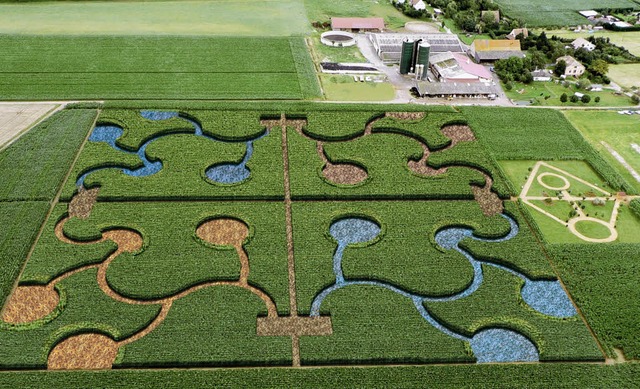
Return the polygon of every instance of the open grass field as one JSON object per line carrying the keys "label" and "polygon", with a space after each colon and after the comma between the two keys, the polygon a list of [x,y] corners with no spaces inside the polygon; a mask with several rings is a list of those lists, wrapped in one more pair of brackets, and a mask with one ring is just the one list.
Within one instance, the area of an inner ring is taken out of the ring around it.
{"label": "open grass field", "polygon": [[331,17],[369,17],[374,16],[384,18],[387,27],[393,29],[403,28],[406,22],[415,20],[404,15],[393,7],[389,2],[374,0],[303,0],[307,15],[309,21],[329,21]]}
{"label": "open grass field", "polygon": [[3,53],[0,63],[0,98],[6,100],[115,99],[297,99],[313,96],[318,88],[311,61],[302,38],[160,37],[129,36],[125,37],[45,36],[6,35],[0,37]]}
{"label": "open grass field", "polygon": [[[316,386],[325,386],[325,374],[353,379],[351,366],[373,365],[367,374],[382,375],[378,380],[393,379],[387,365],[423,365],[406,369],[403,382],[414,382],[413,374],[440,374],[457,383],[460,374],[500,381],[507,373],[511,382],[538,375],[579,385],[584,378],[623,386],[635,364],[605,366],[601,362],[622,348],[627,358],[635,358],[637,345],[632,336],[633,321],[601,306],[612,294],[593,294],[582,274],[573,274],[564,264],[575,259],[563,251],[551,253],[563,264],[559,274],[538,234],[541,228],[524,205],[509,200],[511,168],[498,165],[495,157],[522,154],[517,145],[554,127],[553,142],[530,150],[541,158],[559,159],[563,148],[573,151],[575,160],[592,158],[563,117],[547,110],[533,111],[525,129],[509,130],[508,119],[513,110],[492,113],[492,109],[435,107],[417,113],[414,106],[289,103],[251,103],[197,104],[185,102],[181,109],[103,108],[88,134],[96,110],[69,109],[45,121],[45,132],[69,128],[77,145],[28,166],[32,172],[50,171],[67,179],[50,179],[59,198],[49,190],[35,201],[0,202],[0,218],[9,228],[11,245],[3,245],[3,306],[0,327],[0,369],[103,369],[102,384],[115,372],[122,382],[134,383],[140,376],[127,368],[144,368],[150,384],[169,371],[183,377],[191,373],[174,368],[221,368],[211,382],[235,383],[232,371],[241,372],[245,383],[290,372],[275,366],[317,366],[293,371],[316,375]],[[16,160],[23,150],[43,148],[36,132],[29,132],[0,154],[0,160]],[[599,175],[582,162],[568,161],[557,164],[592,181]],[[40,373],[0,373],[5,382],[29,378],[39,382],[50,378]],[[473,362],[549,361],[543,364],[490,364],[477,371]],[[511,148],[498,147],[496,128],[513,141]],[[97,379],[88,372],[76,372],[75,381]],[[14,185],[30,192],[32,183],[24,180]],[[203,369],[192,382],[196,385],[211,369]],[[638,228],[619,222],[620,233]],[[597,244],[575,243],[577,251]],[[459,364],[453,370],[433,363]],[[626,307],[627,315],[637,317],[634,307]],[[613,320],[628,320],[618,328]]]}
{"label": "open grass field", "polygon": [[525,0],[497,0],[496,2],[501,8],[504,14],[512,18],[517,18],[521,19],[530,27],[555,26],[568,26],[582,24],[586,24],[586,19],[577,12],[583,10],[613,8],[639,8],[638,4],[631,0],[571,0],[559,2],[547,0],[532,2]]}
{"label": "open grass field", "polygon": [[218,35],[241,36],[286,36],[304,34],[310,31],[310,26],[307,20],[304,6],[301,0],[219,0],[212,1],[188,0],[186,1],[63,1],[0,3],[0,33],[5,34],[134,35]]}
{"label": "open grass field", "polygon": [[587,111],[583,112],[566,111],[562,112],[568,119],[584,136],[608,163],[616,169],[636,190],[640,192],[640,183],[601,143],[603,141],[610,145],[635,170],[640,172],[640,153],[633,148],[632,144],[640,144],[640,115],[621,115],[614,111],[603,112],[599,111]]}
{"label": "open grass field", "polygon": [[617,45],[625,48],[631,53],[637,56],[640,56],[640,31],[620,32],[607,31],[583,32],[575,32],[567,30],[545,30],[546,35],[549,37],[555,35],[562,38],[575,39],[579,37],[587,38],[588,36],[607,38],[613,43]]}
{"label": "open grass field", "polygon": [[338,101],[388,101],[394,99],[395,95],[395,88],[389,83],[385,82],[381,83],[367,82],[355,82],[352,76],[336,75],[321,75],[322,86],[327,100]]}
{"label": "open grass field", "polygon": [[608,75],[613,81],[624,87],[632,88],[633,87],[640,88],[640,64],[621,64],[617,65],[612,65],[609,70]]}

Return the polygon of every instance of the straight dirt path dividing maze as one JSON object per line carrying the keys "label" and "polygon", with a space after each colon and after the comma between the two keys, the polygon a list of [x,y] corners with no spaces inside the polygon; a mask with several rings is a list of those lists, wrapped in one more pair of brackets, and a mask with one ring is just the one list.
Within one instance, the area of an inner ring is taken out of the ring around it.
{"label": "straight dirt path dividing maze", "polygon": [[[89,136],[49,217],[2,316],[0,366],[55,369],[158,368],[177,366],[285,366],[456,363],[603,359],[600,350],[523,218],[520,206],[511,200],[495,165],[460,114],[453,112],[385,112],[365,111],[305,112],[104,110]],[[20,352],[25,356],[17,362],[10,356]]]}

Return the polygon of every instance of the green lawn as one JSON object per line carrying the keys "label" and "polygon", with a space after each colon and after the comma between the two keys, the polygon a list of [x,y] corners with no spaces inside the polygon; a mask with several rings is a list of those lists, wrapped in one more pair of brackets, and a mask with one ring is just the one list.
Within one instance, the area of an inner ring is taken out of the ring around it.
{"label": "green lawn", "polygon": [[[531,84],[513,83],[513,89],[509,91],[505,90],[506,96],[515,101],[533,101],[533,105],[548,106],[574,106],[581,107],[586,106],[600,107],[616,106],[625,107],[633,105],[629,97],[622,95],[616,95],[610,90],[604,90],[601,92],[595,92],[579,90],[573,84],[566,88],[561,84],[553,82],[532,82]],[[559,98],[564,92],[570,98],[576,91],[591,96],[591,101],[585,104],[581,102],[573,103],[569,101],[562,103]],[[600,102],[595,102],[595,97],[600,97]],[[551,97],[545,100],[545,96]]]}
{"label": "green lawn", "polygon": [[303,0],[309,21],[329,21],[331,17],[384,17],[387,28],[395,29],[402,28],[406,22],[415,20],[404,15],[393,7],[388,1],[372,0]]}
{"label": "green lawn", "polygon": [[327,100],[340,101],[387,101],[392,100],[395,96],[395,90],[391,84],[386,82],[381,83],[367,82],[355,82],[353,76],[343,75],[321,75],[321,81]]}
{"label": "green lawn", "polygon": [[640,154],[631,147],[631,143],[640,144],[640,115],[621,115],[614,111],[563,111],[564,115],[569,119],[574,126],[578,128],[595,149],[630,183],[640,192],[640,184],[604,147],[600,142],[605,141],[625,159],[636,171],[640,172]]}
{"label": "green lawn", "polygon": [[[618,65],[610,65],[608,75],[613,81],[624,87],[640,87],[640,64],[620,64]],[[640,36],[638,38],[640,41]]]}
{"label": "green lawn", "polygon": [[0,4],[0,33],[12,34],[82,34],[163,35],[167,34],[182,35],[221,35],[248,36],[252,35],[285,36],[308,33],[310,29],[302,0],[219,0],[213,1],[189,0],[187,1],[68,1],[21,3],[14,4],[6,3]]}
{"label": "green lawn", "polygon": [[368,62],[364,57],[358,48],[357,45],[348,47],[333,47],[325,45],[320,42],[320,36],[315,33],[311,39],[312,45],[312,56],[315,62],[319,64],[321,62],[336,62],[353,63]]}

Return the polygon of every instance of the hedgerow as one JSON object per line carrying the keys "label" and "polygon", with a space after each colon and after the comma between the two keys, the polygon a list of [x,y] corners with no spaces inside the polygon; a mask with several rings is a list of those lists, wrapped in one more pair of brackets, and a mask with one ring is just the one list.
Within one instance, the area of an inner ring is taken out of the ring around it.
{"label": "hedgerow", "polygon": [[636,216],[640,218],[640,199],[637,198],[630,201],[629,207]]}
{"label": "hedgerow", "polygon": [[99,385],[107,387],[127,386],[141,388],[169,387],[180,388],[187,382],[191,388],[209,388],[213,386],[225,386],[234,387],[250,385],[268,388],[293,387],[334,388],[336,383],[353,383],[363,387],[396,386],[400,383],[408,387],[431,386],[441,386],[445,383],[452,387],[470,386],[476,383],[498,386],[513,386],[526,382],[528,387],[534,388],[563,387],[633,387],[640,372],[640,364],[630,363],[610,365],[589,363],[545,363],[541,364],[453,364],[418,366],[388,366],[330,367],[306,369],[287,368],[187,369],[124,369],[93,371],[61,371],[54,374],[44,371],[24,371],[0,372],[0,378],[10,386],[16,387],[28,382],[35,386],[53,388],[66,388],[74,386],[89,387]]}
{"label": "hedgerow", "polygon": [[93,110],[68,110],[59,112],[44,121],[21,137],[17,141],[0,153],[0,200],[39,200],[48,201],[54,198],[69,168],[89,130],[97,112]]}

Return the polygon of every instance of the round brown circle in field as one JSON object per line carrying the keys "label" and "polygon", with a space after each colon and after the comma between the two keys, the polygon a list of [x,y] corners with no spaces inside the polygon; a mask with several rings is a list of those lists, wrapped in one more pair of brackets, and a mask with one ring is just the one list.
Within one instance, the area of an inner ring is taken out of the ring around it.
{"label": "round brown circle in field", "polygon": [[50,353],[48,359],[48,369],[53,370],[84,370],[111,369],[117,355],[119,346],[117,342],[105,335],[94,333],[88,333],[69,337],[56,345]]}
{"label": "round brown circle in field", "polygon": [[366,170],[354,164],[341,163],[339,164],[328,164],[323,168],[322,172],[325,178],[333,183],[347,185],[355,185],[360,183],[368,177],[368,174]]}
{"label": "round brown circle in field", "polygon": [[2,320],[7,323],[16,324],[23,324],[32,322],[36,320],[41,319],[50,314],[59,305],[59,296],[53,287],[32,285],[28,286],[20,286],[15,289],[8,301],[2,316]]}
{"label": "round brown circle in field", "polygon": [[247,238],[249,234],[249,229],[246,224],[238,220],[230,218],[220,218],[207,221],[200,225],[196,231],[196,235],[201,239],[209,243],[216,245],[228,245],[236,247],[241,247],[243,243]]}

